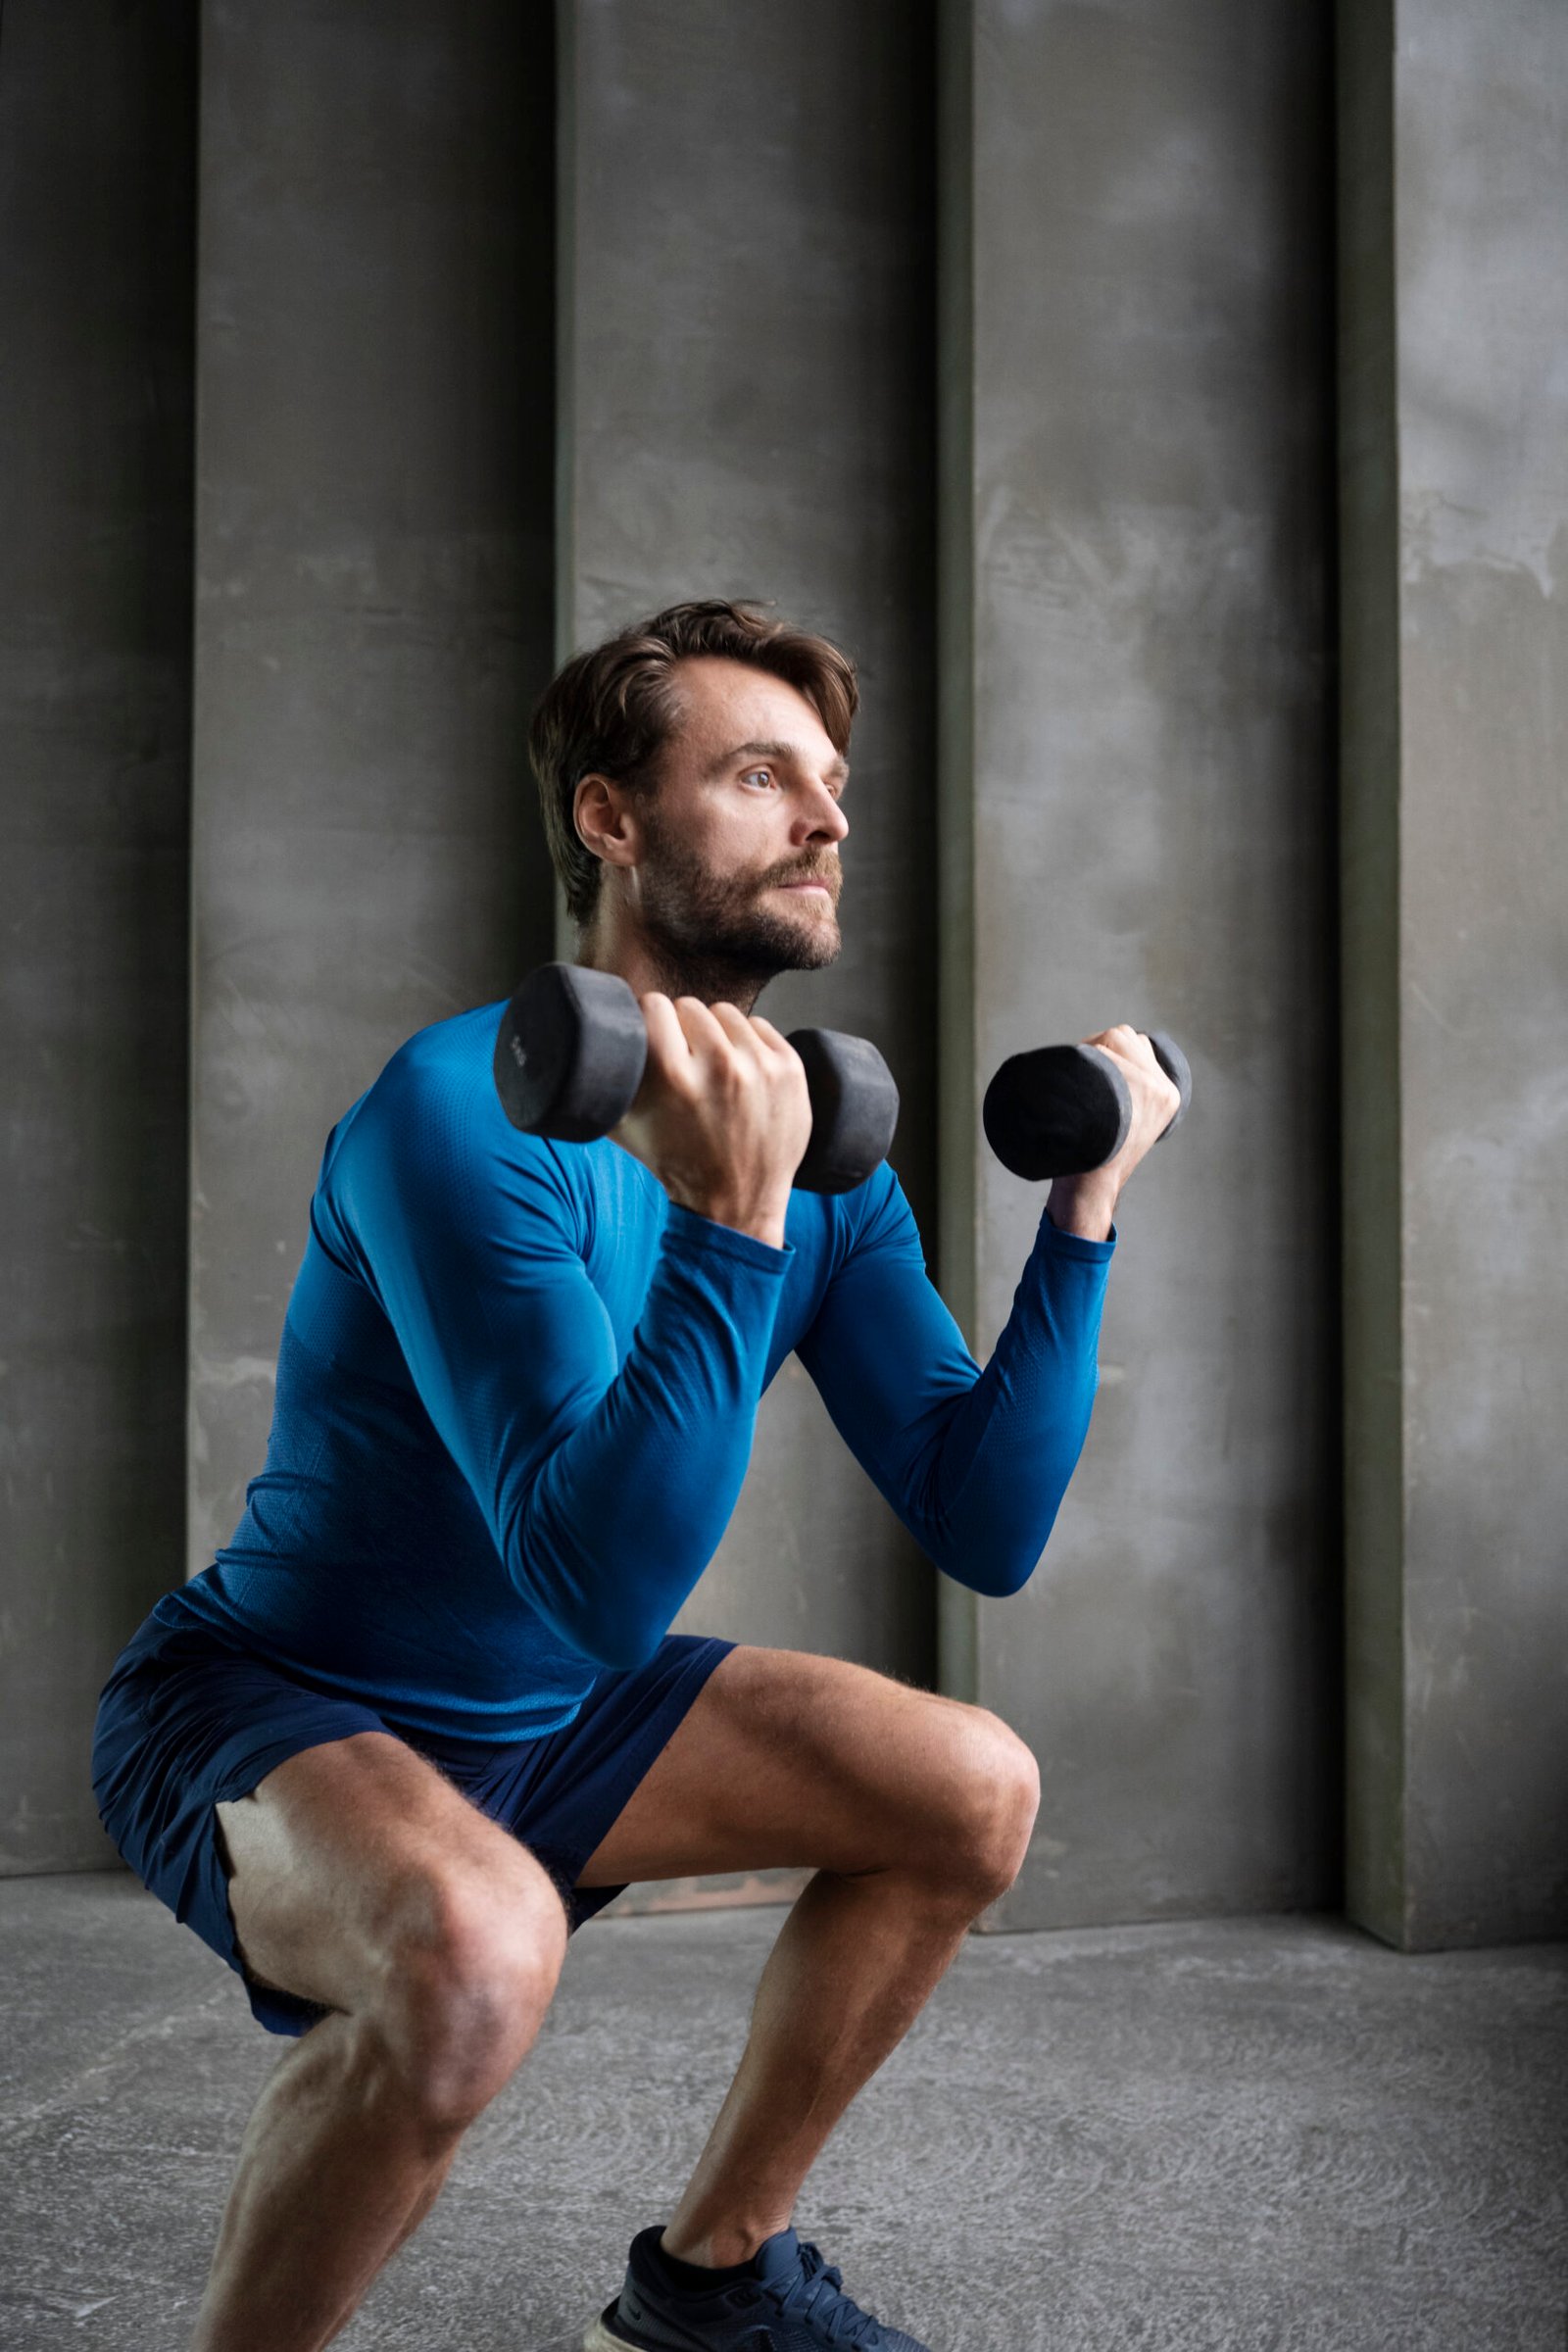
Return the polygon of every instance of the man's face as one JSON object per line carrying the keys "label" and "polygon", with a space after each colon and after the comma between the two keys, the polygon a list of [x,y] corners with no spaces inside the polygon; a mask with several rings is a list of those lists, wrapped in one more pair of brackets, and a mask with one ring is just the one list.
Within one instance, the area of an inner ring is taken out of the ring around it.
{"label": "man's face", "polygon": [[849,769],[808,700],[786,682],[741,662],[706,656],[681,662],[674,670],[683,711],[663,754],[657,784],[638,806],[644,854],[635,869],[635,905],[646,932],[677,957],[716,958],[757,976],[826,965],[842,947],[836,910],[843,879],[837,851],[849,828],[839,801]]}

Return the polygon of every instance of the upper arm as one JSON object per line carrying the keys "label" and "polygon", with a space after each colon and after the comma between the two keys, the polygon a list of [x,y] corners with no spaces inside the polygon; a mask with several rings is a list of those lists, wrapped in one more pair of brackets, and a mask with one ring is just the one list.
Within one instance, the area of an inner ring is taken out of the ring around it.
{"label": "upper arm", "polygon": [[388,1088],[388,1098],[370,1104],[334,1175],[334,1200],[364,1277],[389,1319],[421,1402],[468,1485],[503,1554],[521,1494],[562,1438],[595,1408],[616,1374],[617,1352],[608,1314],[586,1272],[573,1230],[573,1207],[546,1147],[514,1136],[491,1102],[435,1076]]}

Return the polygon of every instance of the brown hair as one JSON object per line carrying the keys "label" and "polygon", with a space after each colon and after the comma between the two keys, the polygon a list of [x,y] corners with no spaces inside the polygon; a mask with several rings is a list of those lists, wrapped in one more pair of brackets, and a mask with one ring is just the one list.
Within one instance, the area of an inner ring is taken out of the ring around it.
{"label": "brown hair", "polygon": [[822,637],[796,629],[756,604],[705,599],[677,604],[568,660],[542,696],[530,720],[529,753],[541,795],[548,845],[573,919],[581,925],[594,913],[602,867],[579,838],[573,819],[575,790],[583,775],[599,771],[633,790],[655,783],[660,757],[680,719],[680,701],[672,668],[683,658],[720,656],[765,669],[795,687],[814,709],[836,750],[845,753],[859,698],[854,662]]}

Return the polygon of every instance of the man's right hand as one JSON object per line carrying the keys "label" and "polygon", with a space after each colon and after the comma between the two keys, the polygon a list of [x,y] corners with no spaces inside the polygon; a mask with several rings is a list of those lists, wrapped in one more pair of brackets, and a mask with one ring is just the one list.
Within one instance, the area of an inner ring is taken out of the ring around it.
{"label": "man's right hand", "polygon": [[1133,1116],[1122,1150],[1102,1165],[1078,1176],[1054,1178],[1048,1196],[1047,1211],[1056,1228],[1098,1241],[1108,1240],[1120,1192],[1133,1170],[1165,1132],[1181,1105],[1179,1091],[1157,1061],[1148,1037],[1127,1025],[1119,1025],[1083,1042],[1099,1049],[1118,1063],[1132,1099]]}
{"label": "man's right hand", "polygon": [[811,1110],[803,1061],[770,1022],[723,1003],[710,1008],[698,999],[650,993],[639,1000],[648,1028],[648,1062],[638,1094],[611,1138],[652,1169],[674,1202],[781,1248],[790,1187],[810,1139]]}

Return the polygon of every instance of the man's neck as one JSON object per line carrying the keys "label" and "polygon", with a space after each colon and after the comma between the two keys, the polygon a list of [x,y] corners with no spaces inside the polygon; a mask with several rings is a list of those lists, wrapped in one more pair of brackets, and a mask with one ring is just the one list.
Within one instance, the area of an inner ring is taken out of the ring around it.
{"label": "man's neck", "polygon": [[772,974],[756,970],[719,956],[704,956],[680,950],[623,926],[612,929],[594,922],[579,932],[574,961],[590,968],[617,973],[639,997],[656,991],[671,998],[693,996],[705,1004],[729,1003],[750,1015]]}

